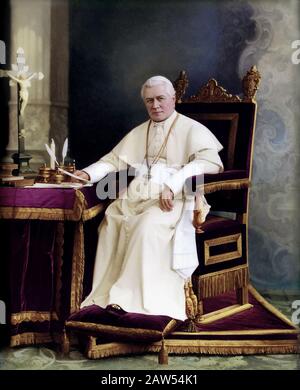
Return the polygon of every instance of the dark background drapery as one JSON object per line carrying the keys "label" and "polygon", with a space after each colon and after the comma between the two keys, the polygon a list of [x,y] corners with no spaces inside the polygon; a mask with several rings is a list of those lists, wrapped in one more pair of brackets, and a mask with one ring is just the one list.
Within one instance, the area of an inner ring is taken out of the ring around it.
{"label": "dark background drapery", "polygon": [[[252,12],[250,7],[242,6],[231,12],[222,2],[200,1],[147,1],[143,0],[119,1],[88,1],[79,0],[70,2],[70,105],[69,120],[72,152],[80,168],[93,162],[109,151],[129,130],[147,118],[140,96],[141,85],[148,78],[157,74],[164,75],[173,81],[177,78],[180,70],[185,69],[188,73],[191,85],[198,86],[207,81],[212,75],[225,87],[233,93],[241,93],[241,84],[238,74],[238,61],[246,43],[254,35],[255,23],[251,20]],[[239,34],[231,34],[226,28],[227,20],[235,15],[243,21]]]}

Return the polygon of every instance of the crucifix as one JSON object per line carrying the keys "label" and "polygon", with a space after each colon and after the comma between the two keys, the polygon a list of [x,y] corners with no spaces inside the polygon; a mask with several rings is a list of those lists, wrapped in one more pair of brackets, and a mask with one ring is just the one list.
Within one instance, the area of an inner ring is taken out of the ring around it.
{"label": "crucifix", "polygon": [[18,174],[31,173],[33,172],[29,164],[29,160],[33,157],[25,151],[25,137],[24,116],[24,112],[28,102],[29,95],[28,88],[32,85],[30,80],[35,79],[40,80],[44,78],[43,72],[29,72],[29,66],[26,64],[24,52],[23,48],[17,48],[16,64],[12,64],[12,70],[0,70],[0,77],[10,77],[9,86],[17,86],[17,121],[18,143],[18,150],[12,156],[14,163],[18,165]]}

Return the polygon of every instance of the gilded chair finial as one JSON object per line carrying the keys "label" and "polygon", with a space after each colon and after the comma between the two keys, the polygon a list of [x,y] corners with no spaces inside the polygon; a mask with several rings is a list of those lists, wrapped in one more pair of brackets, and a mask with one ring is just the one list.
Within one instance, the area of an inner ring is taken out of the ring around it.
{"label": "gilded chair finial", "polygon": [[176,101],[177,103],[181,103],[182,102],[182,98],[184,95],[189,83],[188,80],[187,76],[186,71],[182,70],[179,75],[179,77],[175,80],[174,84],[174,88],[176,92]]}
{"label": "gilded chair finial", "polygon": [[243,101],[248,101],[253,102],[255,101],[255,97],[261,78],[261,76],[255,65],[250,68],[250,69],[246,74],[243,79],[242,82],[244,96]]}

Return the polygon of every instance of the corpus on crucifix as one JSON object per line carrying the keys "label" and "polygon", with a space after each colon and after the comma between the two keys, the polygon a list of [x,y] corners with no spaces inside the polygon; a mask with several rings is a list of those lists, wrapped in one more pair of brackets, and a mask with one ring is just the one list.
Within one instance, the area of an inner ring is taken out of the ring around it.
{"label": "corpus on crucifix", "polygon": [[1,77],[10,77],[10,86],[17,86],[17,121],[18,143],[18,150],[12,156],[14,163],[18,165],[18,174],[31,173],[33,172],[29,164],[29,160],[33,157],[25,151],[25,136],[24,115],[25,109],[28,103],[29,95],[28,89],[31,85],[31,80],[34,79],[40,80],[44,78],[43,72],[29,72],[29,66],[26,64],[24,52],[23,48],[18,48],[16,60],[16,64],[12,64],[12,69],[10,70],[0,72]]}

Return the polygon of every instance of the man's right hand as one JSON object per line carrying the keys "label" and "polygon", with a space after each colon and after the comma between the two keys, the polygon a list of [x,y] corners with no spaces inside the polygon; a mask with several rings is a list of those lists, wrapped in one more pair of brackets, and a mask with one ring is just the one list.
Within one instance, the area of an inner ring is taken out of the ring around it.
{"label": "man's right hand", "polygon": [[174,197],[173,191],[166,185],[165,185],[163,190],[160,195],[159,200],[159,206],[162,211],[164,211],[168,212],[173,210],[174,205],[173,201]]}
{"label": "man's right hand", "polygon": [[[84,171],[78,170],[76,170],[73,174],[86,180],[90,180],[90,176]],[[81,182],[81,183],[83,182],[74,178],[71,178],[71,181],[74,182]]]}

